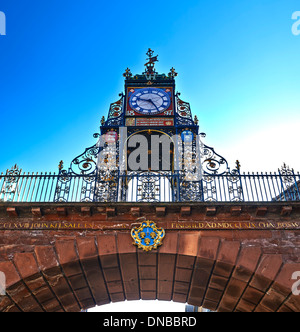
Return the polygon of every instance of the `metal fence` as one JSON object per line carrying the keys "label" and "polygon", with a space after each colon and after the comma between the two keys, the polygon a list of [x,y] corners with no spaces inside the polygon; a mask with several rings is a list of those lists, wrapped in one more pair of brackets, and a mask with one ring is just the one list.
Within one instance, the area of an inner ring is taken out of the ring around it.
{"label": "metal fence", "polygon": [[240,174],[239,172],[223,174],[204,174],[199,181],[187,181],[181,173],[171,173],[167,174],[153,173],[120,174],[117,172],[109,178],[102,177],[95,173],[89,175],[68,173],[22,173],[16,169],[0,175],[0,202],[190,202],[199,201],[206,202],[260,202],[283,201],[300,201],[300,175],[293,172],[264,173],[246,173]]}

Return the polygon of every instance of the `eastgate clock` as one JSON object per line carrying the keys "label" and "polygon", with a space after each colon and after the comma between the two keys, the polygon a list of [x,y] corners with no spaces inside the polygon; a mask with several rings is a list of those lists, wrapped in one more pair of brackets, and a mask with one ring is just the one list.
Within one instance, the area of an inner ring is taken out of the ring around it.
{"label": "eastgate clock", "polygon": [[137,112],[144,115],[159,114],[168,109],[171,103],[171,99],[168,93],[162,89],[156,88],[141,88],[143,89],[138,89],[130,95],[129,103],[130,107]]}

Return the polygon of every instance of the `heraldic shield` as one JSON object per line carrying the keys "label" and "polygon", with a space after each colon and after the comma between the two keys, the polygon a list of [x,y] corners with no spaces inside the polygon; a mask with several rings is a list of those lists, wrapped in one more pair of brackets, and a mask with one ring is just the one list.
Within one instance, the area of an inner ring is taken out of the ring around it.
{"label": "heraldic shield", "polygon": [[150,251],[153,249],[157,249],[158,246],[162,245],[162,241],[165,236],[165,230],[162,228],[157,228],[155,222],[151,221],[145,221],[139,226],[141,227],[134,227],[131,231],[131,235],[134,241],[133,245],[137,245],[139,249],[143,249],[145,251]]}

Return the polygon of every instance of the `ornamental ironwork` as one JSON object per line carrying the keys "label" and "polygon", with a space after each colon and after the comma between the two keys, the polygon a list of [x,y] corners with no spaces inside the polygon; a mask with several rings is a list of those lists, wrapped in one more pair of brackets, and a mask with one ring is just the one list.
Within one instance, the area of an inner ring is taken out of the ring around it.
{"label": "ornamental ironwork", "polygon": [[[156,73],[155,65],[159,57],[149,48],[145,65],[145,72],[140,75],[133,75],[128,67],[125,71],[125,93],[120,93],[118,100],[110,105],[107,118],[102,115],[100,131],[93,136],[98,141],[74,159],[66,169],[63,160],[59,163],[58,174],[52,173],[22,173],[17,164],[0,177],[0,201],[9,202],[144,202],[148,203],[169,202],[235,202],[300,201],[300,175],[285,164],[275,173],[241,173],[241,166],[238,160],[233,170],[229,166],[227,160],[204,142],[205,134],[199,131],[198,116],[193,117],[190,104],[182,99],[180,93],[175,91],[175,78],[177,74],[173,66],[167,75]],[[135,158],[134,164],[137,168],[131,167],[128,162],[130,158]],[[142,140],[137,140],[139,135]],[[156,144],[156,149],[152,148]]]}

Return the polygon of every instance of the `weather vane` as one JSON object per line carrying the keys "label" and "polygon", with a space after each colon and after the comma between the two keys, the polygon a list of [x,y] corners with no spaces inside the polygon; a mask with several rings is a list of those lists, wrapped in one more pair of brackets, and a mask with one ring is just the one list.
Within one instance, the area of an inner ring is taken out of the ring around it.
{"label": "weather vane", "polygon": [[144,73],[147,79],[152,80],[150,79],[155,79],[157,73],[155,71],[155,67],[154,69],[155,63],[156,62],[158,62],[158,55],[154,56],[153,57],[154,51],[149,48],[147,53],[146,54],[148,57],[147,61],[145,64],[146,69],[145,73]]}

